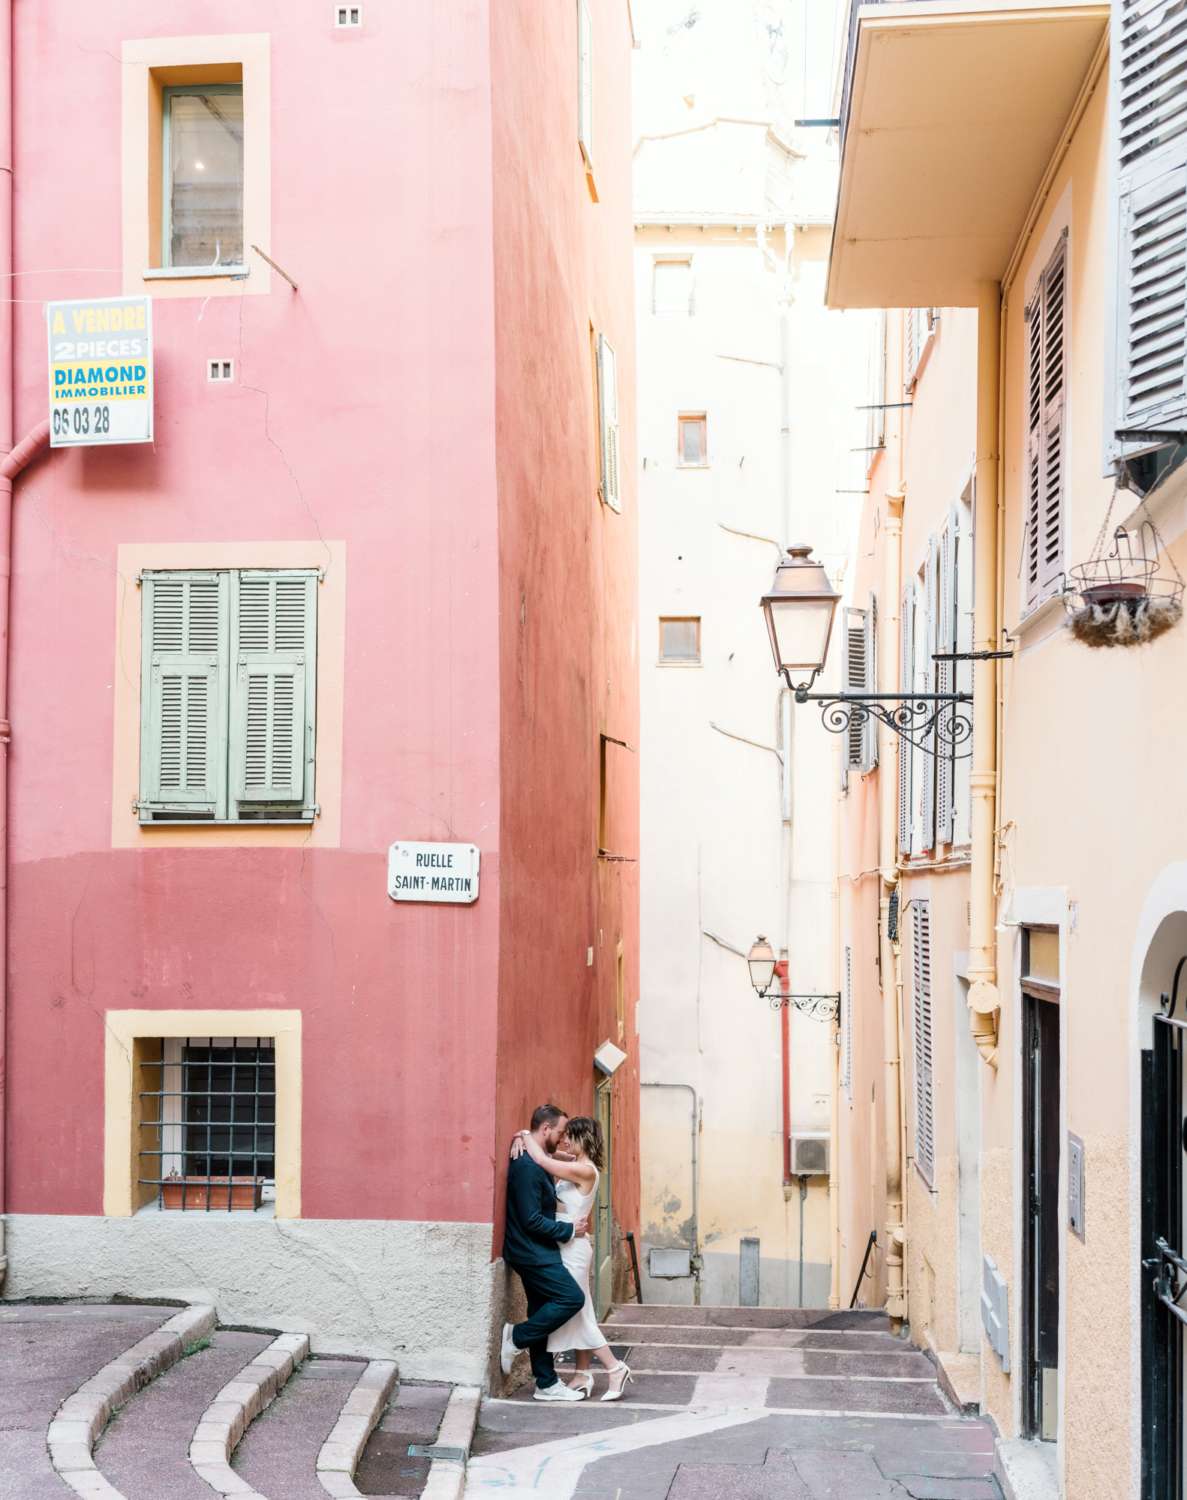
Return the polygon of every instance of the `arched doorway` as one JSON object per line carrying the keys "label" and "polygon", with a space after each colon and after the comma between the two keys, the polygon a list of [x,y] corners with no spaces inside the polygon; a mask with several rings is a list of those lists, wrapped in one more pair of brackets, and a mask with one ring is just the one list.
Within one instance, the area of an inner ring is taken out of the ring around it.
{"label": "arched doorway", "polygon": [[1138,1015],[1141,1077],[1141,1278],[1142,1500],[1182,1500],[1184,1493],[1184,1344],[1187,1337],[1187,1288],[1187,1225],[1184,1218],[1184,1165],[1187,1148],[1187,957],[1187,912],[1177,911],[1164,916],[1153,934],[1142,966]]}

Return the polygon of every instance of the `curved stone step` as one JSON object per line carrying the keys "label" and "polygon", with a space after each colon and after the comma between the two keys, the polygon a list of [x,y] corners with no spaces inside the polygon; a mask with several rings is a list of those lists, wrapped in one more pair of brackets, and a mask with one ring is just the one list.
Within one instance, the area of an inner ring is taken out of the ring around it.
{"label": "curved stone step", "polygon": [[100,1473],[92,1457],[93,1446],[115,1410],[158,1374],[178,1361],[186,1348],[203,1337],[215,1324],[215,1308],[196,1304],[175,1315],[102,1368],[63,1402],[47,1429],[46,1441],[52,1467],[76,1492],[98,1500],[113,1500],[120,1494]]}
{"label": "curved stone step", "polygon": [[46,1442],[46,1430],[63,1401],[99,1371],[174,1315],[176,1308],[147,1305],[89,1303],[79,1304],[34,1304],[9,1302],[0,1306],[0,1496],[5,1500],[69,1500],[70,1490],[52,1468]]}
{"label": "curved stone step", "polygon": [[116,1415],[96,1445],[93,1458],[102,1474],[128,1500],[212,1500],[210,1489],[193,1470],[187,1453],[200,1419],[220,1391],[271,1342],[269,1335],[216,1329],[204,1347],[184,1358],[143,1388]]}
{"label": "curved stone step", "polygon": [[274,1339],[222,1389],[201,1416],[189,1447],[189,1459],[195,1471],[211,1488],[220,1493],[242,1496],[246,1500],[267,1500],[233,1470],[230,1463],[231,1455],[250,1423],[274,1397],[309,1351],[309,1341],[306,1335],[285,1334]]}

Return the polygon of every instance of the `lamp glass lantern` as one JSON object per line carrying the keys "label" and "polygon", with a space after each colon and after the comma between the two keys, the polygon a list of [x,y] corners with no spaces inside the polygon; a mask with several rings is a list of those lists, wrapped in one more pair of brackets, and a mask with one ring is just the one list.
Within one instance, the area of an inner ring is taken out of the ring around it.
{"label": "lamp glass lantern", "polygon": [[773,981],[776,967],[776,956],[766,937],[760,934],[749,951],[747,958],[752,986],[762,995],[770,988]]}
{"label": "lamp glass lantern", "polygon": [[[811,558],[811,547],[804,545],[789,547],[787,556],[779,565],[770,590],[761,600],[778,672],[783,674],[789,686],[808,688],[826,662],[834,616],[840,596],[832,587],[823,564]],[[799,684],[792,681],[793,672],[800,678]]]}

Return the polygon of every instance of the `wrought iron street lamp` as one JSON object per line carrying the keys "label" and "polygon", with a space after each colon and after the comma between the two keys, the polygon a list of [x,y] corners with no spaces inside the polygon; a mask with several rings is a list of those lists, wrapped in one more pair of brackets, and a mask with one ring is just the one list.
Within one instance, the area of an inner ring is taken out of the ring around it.
{"label": "wrought iron street lamp", "polygon": [[[860,693],[812,693],[811,686],[825,665],[835,610],[841,596],[830,585],[824,565],[811,559],[811,547],[796,544],[779,565],[771,589],[761,600],[777,669],[792,690],[797,703],[820,702],[824,726],[833,733],[843,733],[874,718],[915,747],[927,753],[962,759],[971,755],[972,713],[960,706],[972,703],[972,694],[960,692]],[[935,654],[932,660],[956,662],[1012,654],[1005,652]]]}
{"label": "wrought iron street lamp", "polygon": [[769,1000],[772,1008],[778,1010],[784,1007],[793,1008],[816,1019],[829,1020],[837,1016],[840,994],[793,994],[780,991],[770,993],[777,965],[776,956],[766,937],[760,934],[747,954],[747,958],[752,986],[760,996]]}

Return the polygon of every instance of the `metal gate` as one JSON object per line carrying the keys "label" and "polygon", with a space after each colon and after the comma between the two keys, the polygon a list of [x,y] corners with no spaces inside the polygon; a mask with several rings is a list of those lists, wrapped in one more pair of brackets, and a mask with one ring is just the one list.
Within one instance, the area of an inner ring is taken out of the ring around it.
{"label": "metal gate", "polygon": [[1142,1352],[1142,1500],[1183,1500],[1183,1346],[1187,1309],[1180,1304],[1187,1290],[1187,1262],[1184,1258],[1183,1193],[1183,1159],[1187,1141],[1183,1113],[1183,1072],[1187,1049],[1187,1022],[1174,1016],[1178,982],[1186,957],[1178,964],[1170,1009],[1163,995],[1163,1013],[1154,1017],[1152,1050],[1142,1052],[1142,1266],[1141,1336]]}

